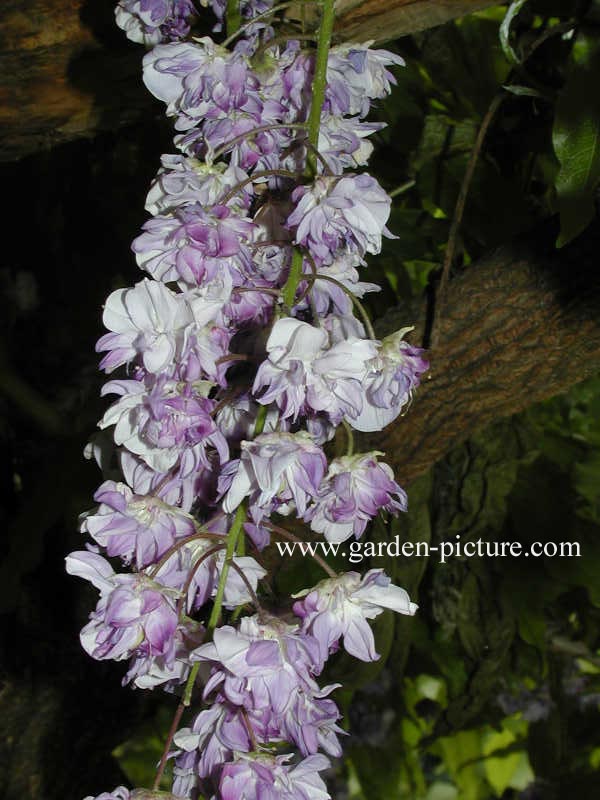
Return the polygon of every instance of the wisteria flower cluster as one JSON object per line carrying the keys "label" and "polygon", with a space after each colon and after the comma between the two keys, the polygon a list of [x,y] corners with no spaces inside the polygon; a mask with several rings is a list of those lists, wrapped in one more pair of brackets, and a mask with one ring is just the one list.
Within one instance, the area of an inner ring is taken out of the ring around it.
{"label": "wisteria flower cluster", "polygon": [[[107,381],[102,393],[116,398],[98,425],[111,432],[123,480],[106,479],[94,496],[99,506],[82,516],[82,529],[93,539],[86,549],[67,556],[67,571],[91,582],[99,592],[98,604],[81,634],[82,647],[94,658],[127,661],[126,683],[149,690],[158,686],[183,695],[177,719],[190,704],[196,681],[203,683],[201,708],[167,743],[154,788],[158,788],[167,758],[173,759],[174,795],[229,800],[323,800],[330,797],[320,774],[341,751],[340,713],[332,696],[337,686],[318,683],[327,659],[341,647],[363,662],[378,659],[369,621],[387,609],[411,616],[417,605],[380,570],[336,574],[329,566],[326,580],[297,594],[289,609],[265,608],[259,599],[264,570],[260,555],[274,535],[286,535],[285,517],[295,517],[332,543],[361,537],[378,512],[406,511],[406,496],[379,452],[352,453],[353,431],[378,431],[401,414],[428,366],[421,350],[404,341],[405,330],[378,342],[359,299],[379,287],[359,280],[366,256],[380,252],[392,201],[375,179],[363,170],[373,149],[368,137],[381,126],[366,121],[371,102],[386,96],[394,80],[389,68],[403,62],[397,55],[362,44],[329,45],[333,2],[324,0],[317,48],[275,35],[278,9],[268,0],[210,1],[220,42],[192,35],[199,11],[191,0],[120,0],[115,17],[130,39],[151,46],[144,59],[144,82],[174,120],[178,154],[165,155],[145,205],[151,216],[132,247],[144,276],[135,286],[114,291],[106,301],[103,320],[108,332],[97,342],[103,371],[122,374]],[[341,424],[349,445],[347,455],[330,459],[330,442]],[[120,786],[100,799],[129,800],[130,791]]]}

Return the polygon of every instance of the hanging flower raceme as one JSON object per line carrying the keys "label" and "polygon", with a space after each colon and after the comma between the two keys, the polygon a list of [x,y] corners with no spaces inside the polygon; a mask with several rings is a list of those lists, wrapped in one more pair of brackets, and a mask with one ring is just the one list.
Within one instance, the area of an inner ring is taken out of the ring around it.
{"label": "hanging flower raceme", "polygon": [[[105,373],[121,370],[101,391],[116,398],[99,423],[104,439],[88,449],[107,474],[95,497],[98,507],[82,516],[81,528],[94,543],[67,558],[67,571],[94,584],[101,596],[81,634],[82,646],[94,658],[128,662],[124,683],[181,693],[186,708],[202,675],[204,706],[171,730],[154,786],[158,788],[168,756],[173,760],[173,795],[228,800],[326,800],[329,796],[320,774],[341,751],[340,713],[333,695],[337,686],[318,683],[328,657],[340,647],[364,662],[378,658],[370,621],[387,609],[411,616],[417,605],[380,570],[337,574],[325,563],[328,579],[298,593],[293,609],[264,606],[262,553],[273,534],[295,538],[273,515],[297,521],[334,543],[364,536],[377,513],[406,511],[406,495],[378,453],[353,453],[352,430],[379,431],[407,406],[427,366],[421,350],[404,341],[405,330],[377,342],[360,298],[380,288],[359,278],[367,255],[380,253],[392,202],[375,178],[363,171],[374,148],[369,137],[384,126],[366,121],[371,102],[387,95],[394,80],[389,68],[403,63],[399,56],[358,43],[328,47],[320,28],[317,54],[300,39],[281,42],[274,29],[280,12],[270,0],[210,1],[217,35],[227,26],[228,39],[191,36],[200,5],[187,0],[119,0],[115,17],[130,39],[152,46],[143,60],[143,82],[175,121],[177,154],[165,154],[145,201],[150,218],[132,244],[137,263],[146,276],[132,287],[117,289],[106,300],[103,319],[107,331],[96,344]],[[340,423],[345,426],[349,452],[328,461],[326,453]],[[96,800],[141,800],[145,791],[118,788]],[[103,555],[132,569],[121,573]],[[323,14],[333,14],[332,0],[323,0]],[[106,437],[111,436],[115,458],[107,451]],[[328,54],[326,71],[314,68]]]}

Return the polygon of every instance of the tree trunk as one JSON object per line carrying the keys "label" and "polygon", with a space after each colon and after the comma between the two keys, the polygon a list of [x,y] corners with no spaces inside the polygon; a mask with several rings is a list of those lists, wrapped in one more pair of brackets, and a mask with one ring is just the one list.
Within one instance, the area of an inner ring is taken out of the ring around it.
{"label": "tree trunk", "polygon": [[[543,226],[533,242],[530,238],[503,248],[471,266],[450,282],[447,300],[439,311],[438,346],[428,352],[431,368],[407,414],[383,432],[368,437],[367,445],[387,452],[401,482],[407,483],[425,472],[448,451],[497,419],[517,413],[534,403],[568,390],[573,384],[600,372],[600,282],[597,265],[600,231],[598,224],[568,247],[558,251],[554,248],[556,233],[553,224]],[[386,316],[384,334],[415,321],[392,312]],[[422,341],[427,315],[427,309],[422,309],[413,341]]]}

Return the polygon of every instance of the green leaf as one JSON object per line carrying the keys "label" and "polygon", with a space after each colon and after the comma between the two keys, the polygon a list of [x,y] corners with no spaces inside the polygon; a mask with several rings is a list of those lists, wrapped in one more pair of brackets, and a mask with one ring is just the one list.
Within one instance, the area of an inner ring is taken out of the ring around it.
{"label": "green leaf", "polygon": [[600,78],[600,43],[597,38],[589,38],[584,34],[580,34],[573,49],[572,60],[565,85],[559,96],[553,131],[553,146],[561,167],[556,180],[557,206],[560,214],[561,228],[557,246],[562,247],[583,231],[594,217],[594,194],[600,180],[600,95],[591,88],[596,87]]}
{"label": "green leaf", "polygon": [[515,65],[520,64],[521,60],[515,51],[510,41],[511,25],[520,12],[528,0],[514,0],[509,7],[500,28],[499,35],[502,48],[505,55],[508,61]]}
{"label": "green leaf", "polygon": [[520,85],[515,84],[511,85],[504,85],[503,88],[510,93],[517,96],[525,96],[539,98],[544,99],[544,95],[539,91],[531,87]]}
{"label": "green leaf", "polygon": [[[112,753],[121,768],[131,783],[138,786],[151,785],[156,772],[156,767],[162,755],[173,712],[172,708],[165,706],[158,709],[155,716],[138,729],[134,736],[117,747]],[[167,790],[170,786],[170,777],[166,773],[161,781],[161,788]]]}

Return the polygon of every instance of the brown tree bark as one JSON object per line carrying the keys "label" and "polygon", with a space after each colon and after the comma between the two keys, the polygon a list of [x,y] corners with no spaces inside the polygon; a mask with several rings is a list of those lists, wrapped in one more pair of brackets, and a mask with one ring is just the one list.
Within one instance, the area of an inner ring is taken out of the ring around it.
{"label": "brown tree bark", "polygon": [[[385,451],[401,482],[407,483],[428,469],[453,447],[497,419],[520,412],[532,404],[568,390],[574,384],[600,372],[600,281],[596,259],[600,244],[600,227],[596,224],[568,248],[558,251],[554,248],[556,230],[546,225],[534,241],[522,241],[505,247],[467,269],[450,283],[447,301],[438,312],[439,346],[429,352],[431,368],[406,415],[381,433],[367,437],[366,445]],[[386,318],[384,334],[415,321],[395,311]],[[412,338],[413,343],[421,343],[428,311],[422,308]]]}
{"label": "brown tree bark", "polygon": [[[4,0],[0,13],[0,160],[14,160],[44,148],[126,124],[157,107],[142,85],[140,77],[143,48],[127,41],[122,31],[115,26],[112,0]],[[384,41],[438,25],[451,19],[494,4],[494,0],[340,0],[336,35],[343,39]]]}

